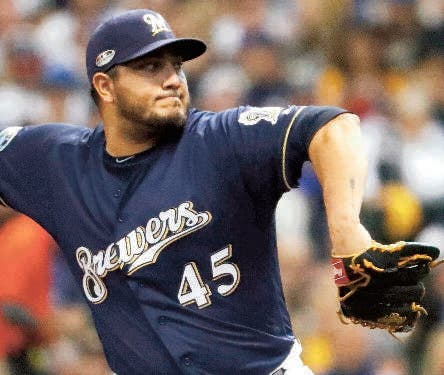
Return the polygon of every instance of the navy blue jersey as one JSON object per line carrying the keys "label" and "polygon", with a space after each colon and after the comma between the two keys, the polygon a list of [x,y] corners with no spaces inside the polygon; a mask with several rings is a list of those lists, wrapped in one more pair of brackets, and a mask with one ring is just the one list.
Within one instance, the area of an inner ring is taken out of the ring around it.
{"label": "navy blue jersey", "polygon": [[316,130],[345,110],[333,107],[306,107],[290,106],[286,108],[263,107],[241,107],[217,113],[192,110],[180,140],[165,142],[134,156],[115,158],[106,153],[103,126],[93,129],[77,126],[51,124],[21,128],[9,128],[0,134],[0,202],[28,215],[42,225],[57,241],[88,302],[110,366],[118,375],[175,374],[267,374],[279,365],[289,353],[294,339],[282,291],[275,240],[274,213],[277,202],[284,192],[297,185],[303,162],[308,159],[308,146]]}

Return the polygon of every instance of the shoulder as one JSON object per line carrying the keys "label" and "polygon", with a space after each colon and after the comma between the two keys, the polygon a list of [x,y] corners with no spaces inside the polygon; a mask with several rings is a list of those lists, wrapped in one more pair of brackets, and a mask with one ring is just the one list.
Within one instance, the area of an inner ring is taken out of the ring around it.
{"label": "shoulder", "polygon": [[186,133],[197,134],[201,136],[207,136],[214,134],[239,136],[239,132],[248,134],[261,132],[268,136],[272,133],[281,134],[282,131],[293,129],[300,129],[303,133],[307,132],[312,133],[329,121],[340,115],[349,112],[339,107],[327,106],[306,106],[290,105],[286,107],[264,107],[242,106],[237,107],[218,112],[203,111],[195,109],[190,110],[186,128]]}
{"label": "shoulder", "polygon": [[83,126],[55,123],[48,124],[34,125],[23,127],[9,127],[0,131],[0,149],[3,149],[7,147],[12,143],[20,145],[26,144],[28,143],[33,145],[33,147],[40,145],[48,146],[52,144],[78,144],[87,142],[93,133],[94,130]]}
{"label": "shoulder", "polygon": [[252,125],[265,124],[275,125],[279,122],[286,118],[290,118],[300,107],[296,106],[280,107],[256,107],[247,105],[227,109],[219,112],[203,111],[195,109],[190,110],[187,126],[188,131],[192,132],[203,133],[214,131],[225,132],[230,129],[248,127]]}
{"label": "shoulder", "polygon": [[53,123],[51,124],[45,124],[30,126],[24,128],[26,134],[30,137],[40,137],[47,140],[52,141],[56,141],[59,143],[78,143],[84,141],[90,137],[93,132],[93,129],[78,125],[74,125],[57,123]]}
{"label": "shoulder", "polygon": [[208,111],[200,110],[194,108],[190,110],[186,127],[189,132],[196,133],[202,133],[209,130],[214,129],[220,128],[221,126],[228,125],[232,123],[236,122],[238,115],[240,106],[235,108],[231,108],[223,111],[217,112]]}
{"label": "shoulder", "polygon": [[350,113],[348,110],[339,107],[331,106],[318,106],[313,105],[307,106],[302,107],[298,116],[298,120],[308,122],[314,124],[314,125],[319,124],[324,124],[340,115]]}

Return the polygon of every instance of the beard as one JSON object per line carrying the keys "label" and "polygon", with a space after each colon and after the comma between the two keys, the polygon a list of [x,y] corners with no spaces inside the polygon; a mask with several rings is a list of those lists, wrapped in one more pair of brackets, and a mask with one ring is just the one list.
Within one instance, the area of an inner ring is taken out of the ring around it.
{"label": "beard", "polygon": [[147,113],[146,103],[129,102],[124,96],[118,97],[118,107],[119,115],[131,125],[130,133],[137,139],[153,139],[158,143],[178,139],[182,135],[187,119],[189,105],[187,105],[183,111],[179,110],[172,112],[152,111]]}

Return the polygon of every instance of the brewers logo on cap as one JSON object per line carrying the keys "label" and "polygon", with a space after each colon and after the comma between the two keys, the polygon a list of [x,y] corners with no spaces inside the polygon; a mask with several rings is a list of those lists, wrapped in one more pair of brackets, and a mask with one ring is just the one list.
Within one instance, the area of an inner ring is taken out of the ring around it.
{"label": "brewers logo on cap", "polygon": [[170,32],[171,32],[171,30],[166,22],[163,18],[163,17],[158,14],[154,14],[148,13],[144,15],[143,19],[145,22],[151,26],[152,36],[154,36],[163,31]]}

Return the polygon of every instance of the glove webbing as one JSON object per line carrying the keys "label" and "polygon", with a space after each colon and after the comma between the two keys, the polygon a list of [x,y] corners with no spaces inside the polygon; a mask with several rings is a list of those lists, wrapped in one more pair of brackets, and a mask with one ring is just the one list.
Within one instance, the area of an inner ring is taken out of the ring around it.
{"label": "glove webbing", "polygon": [[[378,328],[387,330],[390,334],[398,340],[398,337],[394,334],[399,327],[402,326],[407,319],[406,317],[402,317],[397,313],[391,313],[391,314],[381,318],[379,318],[377,322],[373,321],[369,321],[352,317],[346,317],[340,309],[337,314],[341,323],[347,325],[352,324],[359,324],[365,327],[372,329]],[[417,319],[423,314],[428,315],[426,310],[422,306],[417,304],[414,301],[411,305],[411,310],[417,313]]]}

